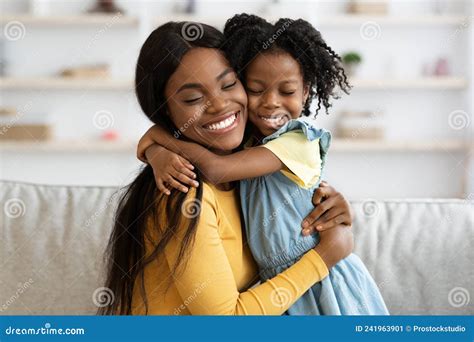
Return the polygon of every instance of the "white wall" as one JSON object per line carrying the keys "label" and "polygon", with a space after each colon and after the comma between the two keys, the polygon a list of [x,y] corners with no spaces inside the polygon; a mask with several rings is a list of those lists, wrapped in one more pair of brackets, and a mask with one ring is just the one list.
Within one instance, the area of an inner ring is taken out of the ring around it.
{"label": "white wall", "polygon": [[[386,138],[390,141],[428,140],[435,141],[450,139],[472,140],[474,123],[472,101],[473,61],[472,4],[468,1],[447,2],[445,13],[471,16],[467,26],[451,25],[381,25],[380,38],[368,41],[361,37],[359,26],[318,26],[329,44],[339,53],[349,50],[357,50],[363,53],[364,62],[357,75],[362,78],[379,78],[388,77],[402,80],[419,76],[423,63],[441,56],[448,58],[453,75],[466,77],[469,84],[466,90],[414,89],[354,90],[352,94],[336,102],[329,116],[321,113],[318,119],[323,127],[334,130],[340,109],[382,111],[386,130]],[[152,20],[158,17],[162,20],[172,19],[173,1],[117,1],[131,15],[138,15],[149,20],[136,27],[51,27],[27,26],[24,38],[17,41],[2,39],[4,43],[3,57],[7,60],[7,76],[38,77],[50,76],[67,66],[99,62],[111,63],[113,78],[132,79],[139,48],[153,24]],[[468,153],[460,151],[363,151],[343,152],[335,150],[330,152],[326,173],[327,179],[350,198],[363,197],[381,198],[390,197],[457,197],[474,193],[474,162]],[[94,115],[101,110],[109,113],[114,123],[111,127],[117,130],[124,141],[136,141],[150,124],[140,110],[132,91],[86,90],[11,90],[1,89],[0,106],[16,106],[26,117],[47,116],[54,127],[54,137],[59,140],[96,141],[102,132],[94,123]],[[44,183],[67,184],[123,184],[131,179],[140,165],[134,157],[134,149],[102,150],[49,150],[0,148],[0,178]],[[220,20],[242,11],[257,12],[268,5],[266,1],[242,1],[198,1],[198,13],[201,17]],[[316,23],[341,12],[345,5],[345,1],[305,1],[295,2],[283,1],[282,7],[287,16],[312,15]],[[393,1],[389,2],[391,13],[402,17],[433,14],[434,1]],[[52,11],[56,14],[75,14],[90,6],[91,1],[52,1]],[[462,110],[469,116],[470,124],[460,130],[452,129],[448,122],[449,114],[456,110]],[[28,10],[28,1],[3,0],[0,4],[1,13],[20,13]]]}

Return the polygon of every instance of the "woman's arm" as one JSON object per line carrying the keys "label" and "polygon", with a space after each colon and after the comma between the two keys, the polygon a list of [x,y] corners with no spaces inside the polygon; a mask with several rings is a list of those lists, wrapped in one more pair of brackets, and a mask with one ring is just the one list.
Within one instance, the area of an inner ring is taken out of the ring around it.
{"label": "woman's arm", "polygon": [[[201,204],[201,215],[194,242],[184,269],[175,277],[175,285],[182,298],[192,298],[187,307],[193,315],[281,315],[312,286],[323,279],[328,275],[328,269],[340,260],[349,255],[352,250],[352,238],[350,230],[342,226],[322,233],[320,243],[316,248],[309,251],[298,261],[293,265],[273,278],[247,291],[239,292],[230,263],[219,232],[218,220],[216,216],[216,204],[214,199],[204,194],[203,200]],[[179,229],[166,249],[165,253],[168,263],[172,265],[176,261],[183,233]],[[196,295],[196,286],[200,287],[199,295]],[[205,184],[204,193],[210,190]],[[194,189],[188,193],[193,196]]]}
{"label": "woman's arm", "polygon": [[175,138],[165,130],[157,125],[153,125],[142,138],[139,143],[137,154],[141,160],[145,152],[152,142],[154,142],[184,157],[196,165],[210,183],[215,184],[234,181],[262,176],[268,174],[281,170],[284,166],[280,159],[268,149],[260,147],[252,148],[227,155],[219,155],[212,152],[197,143],[185,141]]}

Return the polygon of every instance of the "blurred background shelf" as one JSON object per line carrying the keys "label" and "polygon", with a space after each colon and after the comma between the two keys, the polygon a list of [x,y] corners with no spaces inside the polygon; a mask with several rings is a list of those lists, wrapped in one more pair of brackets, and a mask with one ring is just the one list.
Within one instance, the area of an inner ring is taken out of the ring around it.
{"label": "blurred background shelf", "polygon": [[[400,141],[366,140],[342,139],[335,138],[331,144],[330,153],[335,152],[439,152],[462,151],[469,148],[469,144],[463,141],[458,140],[416,141]],[[130,140],[118,141],[56,140],[35,142],[27,141],[0,141],[0,151],[5,152],[37,152],[41,151],[46,152],[112,152],[135,153],[137,141]]]}
{"label": "blurred background shelf", "polygon": [[[11,90],[41,89],[58,90],[73,90],[77,89],[106,90],[133,90],[133,81],[128,79],[73,79],[54,77],[0,77],[0,89]],[[403,89],[407,90],[416,89],[429,89],[436,90],[457,89],[461,90],[466,88],[468,84],[467,80],[461,77],[424,77],[425,78],[389,79],[368,79],[354,78],[349,80],[355,89],[375,90],[380,89]]]}
{"label": "blurred background shelf", "polygon": [[86,78],[82,79],[77,78],[55,77],[0,77],[0,89],[9,90],[23,90],[34,89],[57,90],[81,90],[85,89],[96,90],[119,90],[124,91],[133,89],[133,82],[129,79],[111,79],[107,78],[99,79],[90,79]]}
{"label": "blurred background shelf", "polygon": [[4,15],[0,16],[0,24],[4,25],[9,22],[15,21],[20,22],[25,25],[49,27],[54,28],[64,26],[81,26],[106,25],[111,27],[115,26],[126,27],[137,27],[139,23],[139,18],[135,17],[119,15],[98,14],[82,15],[66,15],[44,16],[38,16],[25,14],[23,15]]}

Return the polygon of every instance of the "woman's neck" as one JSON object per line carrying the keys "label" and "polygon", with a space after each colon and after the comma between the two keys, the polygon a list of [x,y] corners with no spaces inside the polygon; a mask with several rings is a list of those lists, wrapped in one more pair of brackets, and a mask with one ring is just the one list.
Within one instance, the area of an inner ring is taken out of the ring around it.
{"label": "woman's neck", "polygon": [[[230,182],[223,182],[225,183],[220,183],[215,185],[216,188],[220,190],[227,191],[232,190],[234,187],[234,183]],[[232,151],[226,151],[215,149],[209,149],[214,153],[220,155],[227,155],[232,153]]]}

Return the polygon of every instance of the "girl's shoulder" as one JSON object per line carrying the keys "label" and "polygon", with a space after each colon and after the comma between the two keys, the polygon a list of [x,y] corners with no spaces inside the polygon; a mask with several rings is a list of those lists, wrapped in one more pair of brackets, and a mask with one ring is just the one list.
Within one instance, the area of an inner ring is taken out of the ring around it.
{"label": "girl's shoulder", "polygon": [[313,141],[319,138],[319,145],[325,149],[329,148],[330,143],[331,139],[331,135],[329,131],[318,127],[314,118],[306,117],[299,117],[299,118],[290,120],[283,125],[282,127],[272,134],[264,138],[262,142],[263,144],[281,137],[283,135],[290,132],[294,135],[304,136],[307,141]]}

